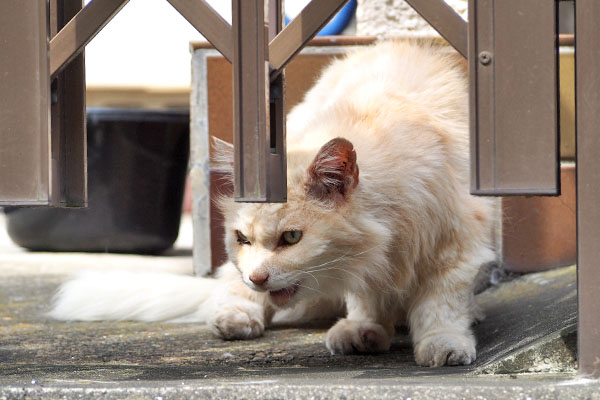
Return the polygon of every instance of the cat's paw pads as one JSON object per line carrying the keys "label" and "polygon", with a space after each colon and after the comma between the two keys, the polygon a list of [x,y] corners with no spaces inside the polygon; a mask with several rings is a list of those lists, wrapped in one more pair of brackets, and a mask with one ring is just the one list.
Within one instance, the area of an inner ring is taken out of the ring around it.
{"label": "cat's paw pads", "polygon": [[262,307],[254,304],[239,306],[223,306],[210,321],[208,321],[214,334],[219,337],[227,340],[242,339],[251,339],[259,337],[264,333],[264,327]]}
{"label": "cat's paw pads", "polygon": [[339,321],[328,331],[326,339],[326,346],[331,354],[344,354],[372,352],[383,352],[389,350],[391,340],[384,328],[380,324],[362,321],[352,321],[345,319]]}
{"label": "cat's paw pads", "polygon": [[423,366],[437,367],[447,365],[470,365],[476,358],[475,340],[470,335],[466,335],[449,333],[445,333],[427,337],[419,342],[415,347],[415,360],[418,365]]}

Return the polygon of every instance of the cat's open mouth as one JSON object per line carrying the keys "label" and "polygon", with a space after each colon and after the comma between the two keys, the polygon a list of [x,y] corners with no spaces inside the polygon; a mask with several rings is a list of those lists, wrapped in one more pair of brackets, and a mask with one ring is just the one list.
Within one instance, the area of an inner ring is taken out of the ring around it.
{"label": "cat's open mouth", "polygon": [[269,291],[270,298],[273,303],[278,306],[281,307],[285,306],[297,292],[299,287],[297,282],[291,286],[281,289],[274,291]]}

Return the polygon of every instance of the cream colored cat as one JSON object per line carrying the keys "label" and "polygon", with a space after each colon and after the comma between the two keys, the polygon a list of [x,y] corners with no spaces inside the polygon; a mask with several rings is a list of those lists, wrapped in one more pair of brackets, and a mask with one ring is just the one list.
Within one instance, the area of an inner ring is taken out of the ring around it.
{"label": "cream colored cat", "polygon": [[[481,265],[495,259],[491,241],[493,207],[490,200],[469,195],[468,172],[468,126],[466,81],[458,57],[443,49],[401,42],[389,42],[363,49],[333,63],[287,118],[288,201],[284,204],[235,203],[227,198],[220,202],[225,215],[226,245],[230,261],[220,268],[217,280],[160,274],[88,273],[62,287],[51,315],[57,318],[86,320],[113,319],[207,321],[216,334],[226,339],[250,339],[261,335],[279,309],[289,318],[299,321],[334,316],[345,308],[345,315],[327,332],[326,345],[332,354],[387,351],[396,325],[409,324],[417,364],[425,366],[469,364],[476,359],[475,341],[470,327],[474,319],[473,281]],[[231,147],[218,142],[221,167],[231,166]]]}

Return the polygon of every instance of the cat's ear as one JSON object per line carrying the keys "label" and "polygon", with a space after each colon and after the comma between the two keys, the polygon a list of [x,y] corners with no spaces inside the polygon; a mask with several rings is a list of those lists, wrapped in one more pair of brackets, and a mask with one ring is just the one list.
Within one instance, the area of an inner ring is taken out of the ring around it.
{"label": "cat's ear", "polygon": [[233,175],[234,151],[233,145],[216,137],[212,137],[213,154],[211,166],[221,172],[231,176]]}
{"label": "cat's ear", "polygon": [[308,170],[307,193],[309,197],[322,201],[330,201],[339,202],[345,200],[350,193],[357,185],[359,181],[359,170],[356,161],[356,153],[351,142],[343,138],[336,138],[331,140],[321,147],[314,159]]}

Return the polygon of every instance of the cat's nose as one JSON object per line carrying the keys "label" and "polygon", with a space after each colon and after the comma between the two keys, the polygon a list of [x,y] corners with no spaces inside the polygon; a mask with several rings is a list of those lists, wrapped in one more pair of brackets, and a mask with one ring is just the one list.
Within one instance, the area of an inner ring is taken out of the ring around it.
{"label": "cat's nose", "polygon": [[258,286],[262,286],[263,285],[268,281],[269,275],[268,271],[253,271],[249,276],[249,280],[253,283]]}

